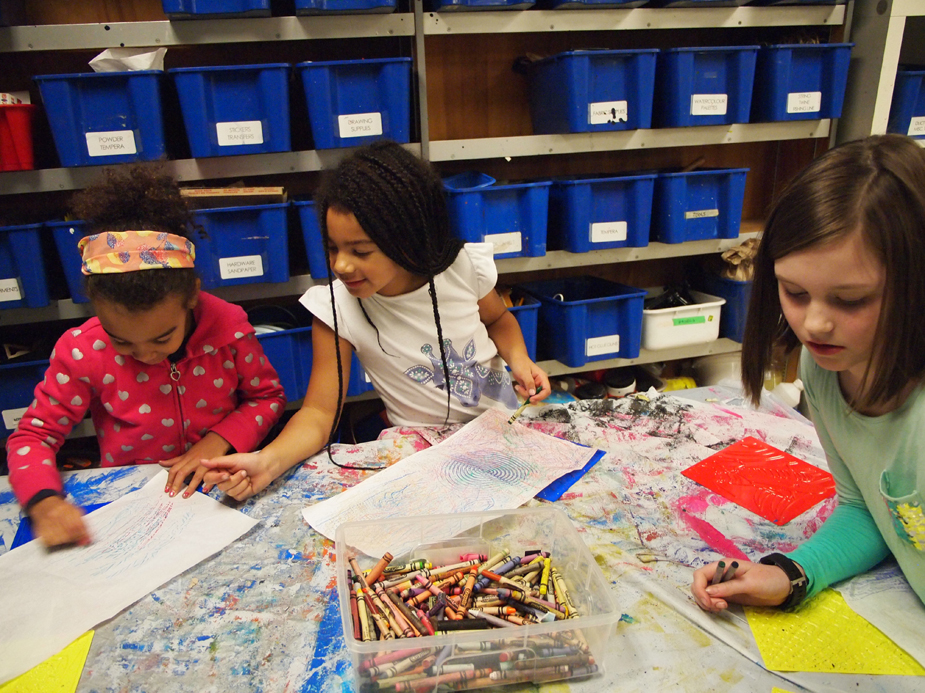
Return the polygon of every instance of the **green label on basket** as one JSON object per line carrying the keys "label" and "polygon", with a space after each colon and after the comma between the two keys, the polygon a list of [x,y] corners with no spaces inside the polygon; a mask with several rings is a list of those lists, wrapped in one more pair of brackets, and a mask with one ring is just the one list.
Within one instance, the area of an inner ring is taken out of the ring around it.
{"label": "green label on basket", "polygon": [[673,318],[673,325],[678,326],[684,325],[699,324],[706,322],[706,316],[691,316],[693,317]]}

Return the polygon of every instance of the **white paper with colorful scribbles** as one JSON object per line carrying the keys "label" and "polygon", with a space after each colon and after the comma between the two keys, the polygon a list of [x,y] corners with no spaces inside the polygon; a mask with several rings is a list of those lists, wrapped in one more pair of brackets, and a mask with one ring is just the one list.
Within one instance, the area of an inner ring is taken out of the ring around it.
{"label": "white paper with colorful scribbles", "polygon": [[57,653],[82,634],[116,614],[167,581],[215,553],[252,528],[258,522],[198,492],[186,500],[164,494],[168,472],[162,471],[143,487],[85,516],[92,544],[49,551],[35,540],[0,556],[0,573],[3,585],[0,595],[0,683],[10,680]]}
{"label": "white paper with colorful scribbles", "polygon": [[[517,508],[563,474],[582,468],[596,451],[536,431],[516,423],[508,423],[509,414],[499,410],[488,410],[441,443],[416,453],[381,471],[352,488],[303,510],[303,517],[317,531],[333,540],[337,526],[345,522],[377,520],[382,518],[483,511]],[[354,547],[369,555],[381,555],[385,549],[398,556],[402,549],[397,545],[394,530],[390,530],[389,546],[383,546],[383,538],[368,536],[363,545]]]}

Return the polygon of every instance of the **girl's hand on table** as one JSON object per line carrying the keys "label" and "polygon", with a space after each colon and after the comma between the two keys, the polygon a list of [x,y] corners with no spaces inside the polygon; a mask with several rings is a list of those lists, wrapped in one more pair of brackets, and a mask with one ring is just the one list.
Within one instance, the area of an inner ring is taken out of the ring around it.
{"label": "girl's hand on table", "polygon": [[[750,562],[738,559],[738,566],[733,579],[713,585],[712,581],[719,562],[714,562],[695,571],[691,591],[697,603],[703,610],[713,613],[718,613],[728,607],[729,603],[735,603],[754,606],[777,606],[784,602],[790,593],[791,585],[786,573],[776,566]],[[728,566],[734,559],[727,558],[723,560]]]}
{"label": "girl's hand on table", "polygon": [[210,487],[214,485],[233,498],[240,501],[258,493],[268,486],[277,477],[266,468],[266,456],[261,457],[256,451],[251,453],[239,453],[201,461],[202,465],[209,470],[205,477],[205,484]]}
{"label": "girl's hand on table", "polygon": [[29,511],[33,534],[47,547],[71,544],[85,545],[90,543],[91,539],[83,519],[84,511],[59,496],[51,496],[38,501]]}
{"label": "girl's hand on table", "polygon": [[[165,492],[172,497],[178,494],[183,486],[186,485],[186,489],[183,493],[183,498],[188,498],[194,493],[204,478],[209,469],[201,465],[202,460],[224,455],[230,448],[229,443],[216,433],[210,431],[182,455],[160,462],[160,465],[169,469]],[[203,488],[203,492],[208,492],[213,484],[206,484]],[[192,475],[189,483],[185,484],[185,480]]]}

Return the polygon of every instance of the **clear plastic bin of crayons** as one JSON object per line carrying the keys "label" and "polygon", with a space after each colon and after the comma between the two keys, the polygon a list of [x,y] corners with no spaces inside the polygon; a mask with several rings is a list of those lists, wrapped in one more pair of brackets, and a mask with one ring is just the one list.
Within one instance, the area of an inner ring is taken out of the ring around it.
{"label": "clear plastic bin of crayons", "polygon": [[[453,690],[472,690],[499,685],[596,677],[603,673],[614,629],[620,615],[610,593],[610,586],[565,513],[553,506],[534,508],[448,515],[434,515],[345,523],[337,529],[335,540],[339,599],[346,646],[351,655],[357,691],[410,691],[414,693]],[[368,589],[350,577],[358,568],[365,577],[388,552],[392,558]],[[416,573],[423,563],[430,564],[429,573]],[[473,585],[467,597],[465,588],[470,581]],[[486,573],[506,580],[494,581]],[[505,570],[500,577],[493,569]]]}

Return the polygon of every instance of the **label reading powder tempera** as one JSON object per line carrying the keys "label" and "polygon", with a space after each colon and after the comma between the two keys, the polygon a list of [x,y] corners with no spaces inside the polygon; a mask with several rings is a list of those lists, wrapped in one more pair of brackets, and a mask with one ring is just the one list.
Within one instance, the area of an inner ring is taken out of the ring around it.
{"label": "label reading powder tempera", "polygon": [[130,130],[119,130],[121,131],[93,132],[85,133],[88,152],[89,157],[126,155],[137,153],[134,132]]}

